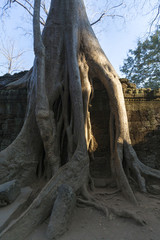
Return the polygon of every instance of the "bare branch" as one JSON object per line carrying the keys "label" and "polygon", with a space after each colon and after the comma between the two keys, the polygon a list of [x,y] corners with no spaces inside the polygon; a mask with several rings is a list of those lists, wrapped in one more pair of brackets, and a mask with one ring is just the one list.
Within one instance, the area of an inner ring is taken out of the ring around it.
{"label": "bare branch", "polygon": [[150,25],[150,29],[149,32],[151,32],[151,29],[153,25],[157,19],[160,14],[160,4],[158,7],[157,13],[155,17],[152,21]]}
{"label": "bare branch", "polygon": [[[24,1],[30,6],[28,8],[27,6],[26,6],[18,0],[7,0],[7,1],[3,8],[3,11],[5,11],[10,8],[12,3],[16,3],[22,7],[33,17],[33,13],[32,13],[29,8],[30,7],[33,11],[34,8],[32,4],[27,0]],[[45,26],[43,25],[45,25],[45,21],[42,16],[41,18],[40,16],[40,21],[41,25]],[[44,12],[48,10],[46,9],[45,8],[45,3],[43,7],[42,7],[44,11]]]}
{"label": "bare branch", "polygon": [[[33,18],[33,13],[23,4],[17,0],[12,0],[15,2],[25,9]],[[43,18],[41,17],[39,18],[41,19],[40,22],[44,27],[45,23],[45,22]],[[33,10],[33,6],[30,4],[29,4],[32,8]],[[25,0],[27,3],[29,2]]]}
{"label": "bare branch", "polygon": [[108,11],[112,10],[113,9],[117,8],[123,5],[124,3],[123,2],[118,5],[111,7]]}
{"label": "bare branch", "polygon": [[27,2],[29,6],[33,9],[34,9],[33,5],[27,0],[24,1]]}
{"label": "bare branch", "polygon": [[102,13],[102,14],[95,22],[91,23],[91,27],[92,26],[99,22],[99,20],[100,22],[103,17],[104,17],[105,13]]}
{"label": "bare branch", "polygon": [[1,8],[4,10],[4,11],[11,7],[12,0],[7,0],[6,4]]}
{"label": "bare branch", "polygon": [[95,22],[91,23],[91,27],[92,26],[101,21],[101,19],[105,16],[114,18],[112,17],[118,17],[125,18],[121,15],[113,14],[107,14],[107,12],[108,12],[123,5],[124,4],[122,1],[121,3],[117,5],[110,8],[102,13],[101,15]]}
{"label": "bare branch", "polygon": [[46,7],[45,2],[42,2],[41,5],[41,7],[46,15],[47,17],[48,15],[48,11]]}
{"label": "bare branch", "polygon": [[104,13],[99,17],[100,18],[95,21],[96,22],[91,23],[91,27],[92,26],[99,22],[100,20],[101,22],[101,20],[104,16],[109,17],[113,17],[111,18],[118,17],[125,19],[124,18],[122,15],[112,14],[109,15],[105,13]]}
{"label": "bare branch", "polygon": [[4,45],[3,41],[1,41],[1,45],[2,47],[0,49],[0,54],[4,57],[5,61],[5,63],[2,63],[1,61],[1,66],[2,66],[6,69],[8,73],[12,73],[19,70],[22,70],[23,66],[22,68],[22,61],[21,59],[22,55],[27,51],[20,51],[20,49],[17,53],[15,49],[15,45],[14,41],[9,41],[9,43],[8,45]]}

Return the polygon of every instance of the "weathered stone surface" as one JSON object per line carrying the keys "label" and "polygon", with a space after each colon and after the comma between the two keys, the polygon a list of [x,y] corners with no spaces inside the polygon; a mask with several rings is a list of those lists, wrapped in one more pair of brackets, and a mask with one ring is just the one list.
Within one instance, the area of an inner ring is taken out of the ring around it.
{"label": "weathered stone surface", "polygon": [[95,178],[93,180],[94,182],[94,186],[97,187],[102,187],[102,188],[106,187],[108,182],[106,178]]}
{"label": "weathered stone surface", "polygon": [[148,187],[148,191],[153,194],[158,195],[160,194],[160,186],[156,185],[151,185]]}
{"label": "weathered stone surface", "polygon": [[16,73],[13,75],[9,74],[5,74],[5,75],[0,77],[0,89],[3,89],[5,85],[6,85],[19,79],[24,76],[27,72],[28,71],[21,71],[23,72]]}
{"label": "weathered stone surface", "polygon": [[20,187],[19,183],[15,180],[11,180],[13,181],[10,181],[0,185],[0,207],[2,207],[11,203],[17,198],[20,193]]}
{"label": "weathered stone surface", "polygon": [[69,222],[71,218],[72,213],[76,203],[76,197],[71,187],[67,185],[63,184],[64,185],[61,185],[58,191],[58,195],[54,204],[48,227],[47,231],[47,235],[49,239],[56,239],[60,236],[65,232],[66,232],[68,228]]}
{"label": "weathered stone surface", "polygon": [[159,146],[160,138],[160,101],[153,100],[151,101],[126,101],[127,115],[128,115],[130,134],[132,142],[132,144],[140,160],[145,164],[153,168],[160,169],[160,150]]}
{"label": "weathered stone surface", "polygon": [[[145,164],[153,168],[160,169],[160,150],[159,146],[160,138],[160,105],[159,90],[143,89],[136,89],[134,85],[132,86],[126,78],[121,81],[124,88],[125,101],[126,105],[127,112],[129,124],[130,134],[133,146],[140,160]],[[100,81],[95,78],[93,82],[94,90],[94,97],[91,103],[92,105],[90,109],[91,113],[91,118],[93,133],[98,144],[98,147],[94,154],[95,159],[91,163],[91,173],[94,178],[104,178],[110,175],[110,150],[109,119],[110,117],[109,102],[106,91]]]}
{"label": "weathered stone surface", "polygon": [[[133,147],[136,151],[139,158],[143,163],[153,168],[160,169],[160,151],[159,147],[160,137],[160,89],[155,90],[147,89],[136,89],[135,84],[130,83],[128,79],[121,79],[121,81],[123,88],[129,124],[130,133]],[[110,151],[109,120],[110,116],[109,101],[106,90],[99,80],[93,78],[94,96],[92,100],[90,110],[93,133],[98,144],[98,147],[94,154],[95,160],[91,164],[91,172],[93,177],[98,178],[104,178],[110,175]],[[23,124],[27,100],[27,93],[26,89],[20,89],[16,90],[0,90],[0,150],[4,149],[14,140],[20,131]],[[5,76],[0,77],[0,81],[5,81]],[[12,76],[9,76],[11,81]],[[15,76],[13,80],[18,76]]]}
{"label": "weathered stone surface", "polygon": [[28,205],[30,195],[32,191],[33,190],[29,187],[24,187],[26,188],[22,188],[21,191],[20,195],[17,197],[16,201],[15,201],[9,205],[2,208],[0,208],[0,233],[16,218],[21,214],[21,212],[25,210]]}
{"label": "weathered stone surface", "polygon": [[17,90],[0,90],[0,151],[7,147],[16,137],[20,131],[24,121],[26,107],[27,99],[27,93],[26,89],[19,89]]}

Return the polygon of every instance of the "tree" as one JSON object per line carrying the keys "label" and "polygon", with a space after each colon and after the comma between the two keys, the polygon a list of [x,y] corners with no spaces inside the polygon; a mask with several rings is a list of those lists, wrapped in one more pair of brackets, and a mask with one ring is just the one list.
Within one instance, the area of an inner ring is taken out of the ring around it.
{"label": "tree", "polygon": [[137,44],[137,48],[134,50],[130,49],[126,59],[124,61],[124,65],[120,68],[121,72],[125,74],[126,78],[128,78],[131,82],[136,83],[138,87],[153,88],[159,88],[160,86],[160,26],[158,26],[155,32],[148,38],[144,41],[142,42],[139,40]]}
{"label": "tree", "polygon": [[[15,5],[15,3],[26,10],[27,13],[33,17],[34,6],[33,5],[33,1],[29,0],[6,0],[4,5],[2,9],[3,11],[1,12],[6,12],[6,10],[8,10],[14,2]],[[44,26],[45,24],[45,20],[48,14],[48,8],[47,8],[45,0],[42,1],[40,6],[42,11],[41,11],[42,13],[40,17],[40,24]]]}
{"label": "tree", "polygon": [[20,71],[25,68],[22,65],[22,55],[23,55],[25,51],[20,51],[22,50],[17,51],[15,47],[15,42],[11,40],[4,44],[2,40],[1,39],[0,55],[2,55],[2,60],[4,57],[4,62],[2,62],[1,61],[0,66],[6,69],[7,71],[7,73],[11,74],[16,71]]}
{"label": "tree", "polygon": [[[106,0],[102,3],[101,1],[101,7],[99,7],[99,5],[96,0],[91,1],[86,0],[84,1],[86,4],[90,14],[89,15],[90,21],[92,26],[102,21],[105,17],[122,19],[124,22],[123,10],[126,6],[126,2],[123,0],[116,0],[112,1]],[[1,16],[5,15],[5,14],[13,5],[15,6],[19,6],[24,9],[27,14],[27,16],[31,16],[32,20],[34,7],[33,6],[34,1],[32,0],[3,0],[4,4],[2,8],[2,12]],[[42,28],[45,24],[46,19],[48,15],[48,11],[49,5],[51,0],[47,1],[43,0],[41,3],[40,14],[40,20],[41,26]],[[119,14],[120,11],[123,14]]]}
{"label": "tree", "polygon": [[139,185],[140,191],[147,192],[146,188],[145,177],[150,176],[160,178],[160,172],[150,168],[141,163],[132,147],[129,134],[128,123],[122,88],[117,74],[102,50],[88,20],[83,0],[52,0],[47,20],[42,35],[40,31],[39,18],[40,0],[35,1],[33,25],[34,33],[34,45],[35,59],[33,68],[28,78],[29,85],[28,92],[28,103],[26,117],[22,130],[13,143],[7,148],[0,153],[1,168],[0,181],[4,182],[15,177],[24,185],[34,181],[38,175],[44,174],[49,180],[48,182],[27,210],[11,225],[3,231],[0,236],[1,240],[10,239],[22,240],[39,224],[45,220],[49,215],[56,198],[58,197],[58,190],[60,186],[64,184],[70,187],[75,194],[81,194],[84,202],[88,199],[87,203],[91,203],[98,207],[98,203],[93,198],[89,190],[90,175],[89,172],[89,155],[95,150],[95,144],[91,126],[89,110],[89,103],[92,83],[91,79],[98,78],[104,85],[108,93],[110,104],[110,134],[111,156],[111,168],[113,177],[118,187],[123,193],[126,198],[133,203],[138,204],[128,180],[126,173],[130,174],[135,178]]}

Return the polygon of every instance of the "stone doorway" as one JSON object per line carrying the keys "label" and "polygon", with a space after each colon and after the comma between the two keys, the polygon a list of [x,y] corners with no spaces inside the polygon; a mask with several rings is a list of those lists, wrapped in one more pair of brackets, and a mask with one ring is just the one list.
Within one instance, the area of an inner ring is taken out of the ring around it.
{"label": "stone doorway", "polygon": [[94,91],[90,109],[92,128],[93,134],[95,138],[98,145],[97,149],[94,153],[94,160],[91,161],[91,175],[94,179],[95,185],[100,186],[102,187],[106,185],[107,179],[111,176],[110,163],[110,146],[109,125],[110,112],[109,105],[109,99],[106,90],[102,84],[98,79],[94,79],[93,82]]}

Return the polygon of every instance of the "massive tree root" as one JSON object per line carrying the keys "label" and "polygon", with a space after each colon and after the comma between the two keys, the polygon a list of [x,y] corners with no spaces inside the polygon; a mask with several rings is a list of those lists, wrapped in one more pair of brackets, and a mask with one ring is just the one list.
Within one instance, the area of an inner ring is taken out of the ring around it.
{"label": "massive tree root", "polygon": [[89,105],[92,89],[92,79],[97,78],[103,83],[108,93],[110,104],[110,135],[111,157],[111,168],[113,177],[117,183],[117,187],[121,190],[126,198],[133,203],[138,204],[127,177],[128,174],[135,178],[139,185],[141,191],[146,192],[146,188],[145,177],[149,175],[153,177],[160,178],[160,172],[150,168],[141,163],[132,147],[129,132],[128,123],[123,94],[121,84],[118,76],[109,61],[100,47],[88,20],[83,2],[83,0],[57,0],[51,1],[50,11],[41,38],[39,23],[39,7],[40,1],[35,1],[34,26],[34,41],[35,59],[28,87],[28,103],[25,122],[23,128],[15,141],[7,148],[0,153],[1,168],[0,169],[0,181],[3,182],[16,177],[23,185],[33,181],[35,177],[44,175],[50,180],[45,187],[27,210],[11,225],[1,234],[1,240],[10,239],[22,240],[26,236],[39,224],[43,222],[49,215],[57,195],[57,190],[60,185],[64,183],[70,186],[75,193],[82,194],[84,198],[80,201],[86,202],[91,201],[95,207],[99,206],[88,191],[89,173],[89,152],[93,152],[96,147],[96,142],[92,133],[89,110]]}

